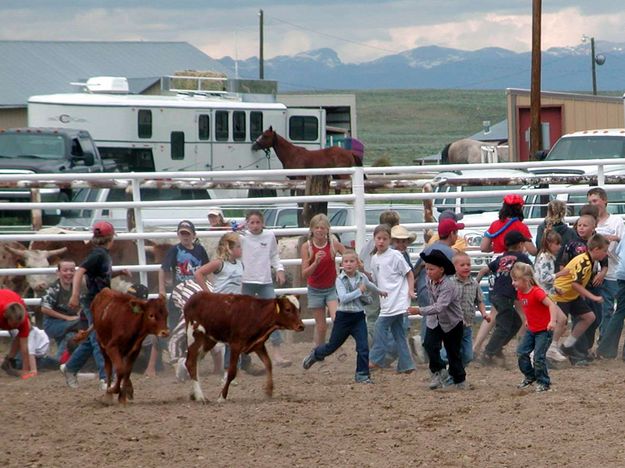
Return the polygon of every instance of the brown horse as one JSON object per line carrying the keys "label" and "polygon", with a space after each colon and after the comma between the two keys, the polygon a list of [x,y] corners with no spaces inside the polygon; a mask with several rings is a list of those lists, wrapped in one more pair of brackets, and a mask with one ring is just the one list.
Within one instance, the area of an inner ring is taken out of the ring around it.
{"label": "brown horse", "polygon": [[359,167],[363,165],[362,157],[355,154],[350,150],[335,146],[317,150],[310,150],[293,144],[276,133],[270,125],[269,129],[265,130],[257,139],[251,148],[254,150],[263,150],[268,151],[273,148],[284,169],[323,168],[351,167],[355,165]]}

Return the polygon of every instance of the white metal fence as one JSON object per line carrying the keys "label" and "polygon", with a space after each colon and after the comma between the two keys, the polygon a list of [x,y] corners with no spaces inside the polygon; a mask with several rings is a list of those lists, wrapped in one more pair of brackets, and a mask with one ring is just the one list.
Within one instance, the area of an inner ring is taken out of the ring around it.
{"label": "white metal fence", "polygon": [[[355,225],[333,228],[334,233],[355,232],[355,243],[358,250],[363,246],[367,231],[371,231],[375,226],[365,224],[365,205],[375,203],[415,202],[434,199],[434,193],[396,189],[382,193],[367,193],[365,189],[365,178],[372,180],[382,175],[388,178],[403,179],[418,176],[427,179],[441,171],[493,169],[494,164],[476,164],[474,165],[410,166],[326,169],[252,171],[85,174],[40,174],[0,175],[0,186],[5,187],[9,184],[35,184],[40,187],[55,187],[61,184],[77,183],[78,176],[82,184],[117,185],[126,180],[132,189],[133,201],[101,203],[86,202],[72,203],[43,203],[25,202],[4,204],[2,208],[11,210],[54,209],[120,208],[134,209],[136,222],[136,232],[119,233],[118,238],[137,240],[139,265],[115,265],[114,270],[125,269],[141,273],[142,282],[146,281],[145,272],[158,270],[159,265],[148,265],[145,258],[144,239],[162,240],[175,238],[176,232],[144,232],[141,208],[164,207],[174,209],[184,207],[203,207],[207,210],[213,206],[265,206],[269,204],[291,204],[305,202],[345,202],[353,205]],[[281,188],[280,182],[287,177],[310,175],[325,175],[330,173],[338,175],[348,175],[351,179],[351,191],[347,194],[318,196],[282,196],[270,198],[237,198],[206,200],[172,201],[141,201],[139,188],[145,184],[165,186],[169,183],[181,184],[185,181],[195,188],[201,187],[203,182],[211,183],[217,180],[234,184],[238,181],[258,181],[259,187],[263,182],[274,181],[271,187]],[[597,170],[596,182],[610,192],[624,192],[625,186],[620,183],[606,185],[605,167],[625,164],[623,159],[567,162],[567,167],[584,166],[595,166]],[[39,234],[35,232],[19,234],[0,234],[0,241],[63,240],[88,240],[91,236],[88,231],[69,234]],[[553,195],[558,189],[548,188],[526,188],[520,189],[464,192],[462,198],[472,198],[486,195],[502,197],[509,193]],[[561,167],[562,161],[552,162],[506,163],[496,164],[497,169],[521,169]],[[20,275],[53,273],[55,268],[34,269],[20,268],[0,268],[0,275]],[[292,229],[275,229],[276,235],[300,235],[308,232],[306,228]],[[429,228],[435,228],[435,223],[406,224],[407,229],[419,232]],[[198,231],[198,237],[220,237],[224,232],[208,231]],[[560,188],[570,193],[586,193],[588,186]],[[277,290],[284,293],[305,293],[305,288]],[[437,193],[436,198],[456,198],[457,193]],[[467,223],[467,227],[485,229],[487,224]],[[298,265],[300,259],[284,259],[285,265]],[[526,220],[529,225],[541,223],[542,219]],[[38,304],[38,299],[28,299],[29,304]],[[548,182],[551,176],[543,176],[541,180]],[[415,189],[424,184],[414,181]],[[537,177],[528,175],[534,183]],[[579,178],[586,183],[589,177]],[[615,181],[620,182],[620,176],[616,176]]]}

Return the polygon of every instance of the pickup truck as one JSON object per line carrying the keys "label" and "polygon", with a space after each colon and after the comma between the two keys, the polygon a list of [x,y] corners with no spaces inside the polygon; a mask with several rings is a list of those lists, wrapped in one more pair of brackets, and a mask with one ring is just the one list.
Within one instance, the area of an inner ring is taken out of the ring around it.
{"label": "pickup truck", "polygon": [[[85,130],[31,127],[0,130],[0,174],[18,174],[49,173],[54,174],[108,172],[116,171],[114,162],[102,159],[89,133]],[[17,229],[32,226],[31,211],[0,210],[0,225]],[[31,190],[5,188],[0,190],[0,203],[25,202],[32,200]],[[69,201],[73,197],[70,189],[39,189],[41,201]],[[61,214],[58,210],[45,210],[42,215],[44,225],[56,224]]]}

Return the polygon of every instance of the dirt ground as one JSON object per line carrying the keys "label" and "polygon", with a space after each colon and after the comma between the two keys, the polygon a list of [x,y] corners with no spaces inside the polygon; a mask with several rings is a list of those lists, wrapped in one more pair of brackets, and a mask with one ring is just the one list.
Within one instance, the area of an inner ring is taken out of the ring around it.
{"label": "dirt ground", "polygon": [[0,374],[0,413],[3,425],[0,441],[0,466],[22,467],[27,466],[57,467],[90,466],[140,467],[181,466],[436,466],[563,466],[616,467],[625,465],[625,445],[623,441],[623,391],[625,387],[625,365],[621,360],[597,362],[586,368],[567,368],[552,371],[553,391],[539,394],[515,389],[521,378],[509,345],[510,369],[470,366],[467,374],[473,390],[441,392],[428,390],[429,372],[424,364],[412,375],[398,375],[392,371],[375,371],[375,385],[353,384],[355,357],[353,342],[348,342],[342,351],[304,372],[300,363],[310,349],[310,343],[288,344],[285,350],[294,361],[293,367],[275,369],[275,397],[266,400],[261,389],[265,378],[240,375],[238,386],[232,387],[227,403],[216,403],[220,387],[219,376],[208,375],[209,363],[204,364],[202,386],[210,402],[204,405],[189,400],[190,382],[178,383],[171,368],[155,378],[134,375],[135,401],[125,406],[104,406],[95,380],[82,381],[79,390],[68,389],[60,372],[48,372],[26,382]]}

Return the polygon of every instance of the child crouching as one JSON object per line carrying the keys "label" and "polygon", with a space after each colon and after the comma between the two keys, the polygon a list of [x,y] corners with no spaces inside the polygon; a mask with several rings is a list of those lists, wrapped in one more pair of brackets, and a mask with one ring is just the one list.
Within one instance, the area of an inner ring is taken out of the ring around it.
{"label": "child crouching", "polygon": [[336,280],[336,288],[339,300],[339,304],[329,342],[316,347],[303,361],[303,368],[307,370],[317,361],[322,361],[337,350],[351,334],[356,342],[357,361],[355,379],[358,383],[371,383],[369,371],[369,359],[368,336],[364,308],[364,304],[370,302],[370,296],[364,294],[368,290],[385,297],[386,293],[381,291],[362,274],[358,270],[361,263],[355,251],[348,249],[342,254],[342,272]]}
{"label": "child crouching", "polygon": [[[432,300],[432,305],[421,307],[408,307],[409,314],[419,314],[425,317],[426,323],[426,333],[424,343],[429,359],[429,367],[433,377],[429,386],[432,390],[443,387],[451,387],[459,389],[465,389],[466,374],[461,355],[461,349],[464,330],[460,296],[461,292],[449,276],[455,274],[455,267],[445,254],[439,250],[433,250],[428,254],[420,253],[421,257],[425,263],[426,274],[428,279],[427,284]],[[448,371],[440,355],[442,344],[444,344],[449,364]]]}
{"label": "child crouching", "polygon": [[[546,361],[546,354],[552,342],[554,328],[555,330],[559,308],[536,283],[532,266],[522,263],[516,263],[511,271],[512,283],[517,292],[517,297],[520,302],[525,316],[527,329],[517,349],[518,361],[519,368],[524,375],[524,380],[517,387],[522,389],[526,388],[537,382],[536,392],[550,391],[550,383]],[[533,366],[530,357],[532,351],[534,353]]]}

